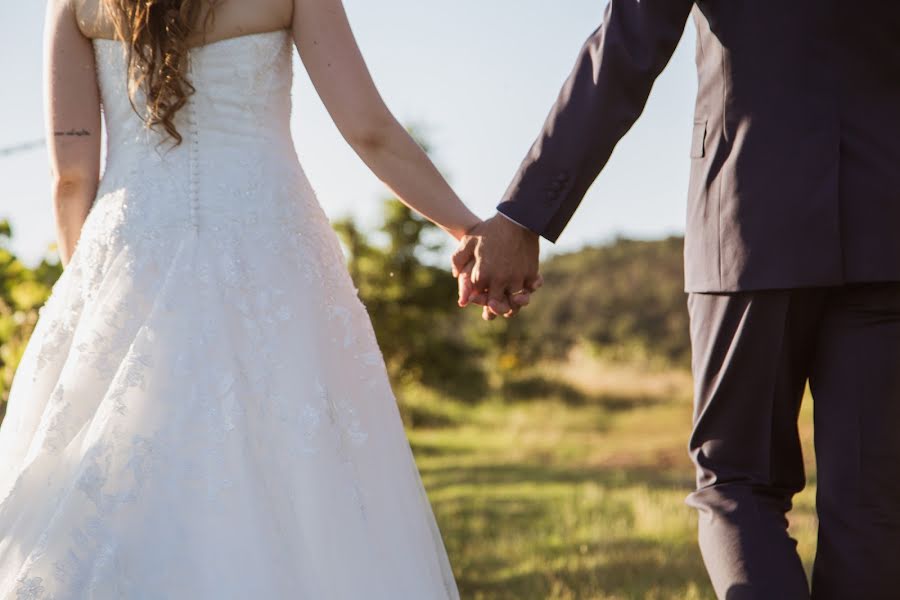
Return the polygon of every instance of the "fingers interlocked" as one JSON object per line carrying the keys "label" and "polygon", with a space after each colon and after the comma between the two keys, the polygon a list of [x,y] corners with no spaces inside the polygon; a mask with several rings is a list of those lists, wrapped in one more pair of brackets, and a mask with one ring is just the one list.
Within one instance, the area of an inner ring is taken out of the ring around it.
{"label": "fingers interlocked", "polygon": [[537,270],[539,247],[536,235],[503,217],[498,215],[474,228],[460,240],[460,244],[452,258],[452,273],[458,279],[459,303],[461,307],[474,304],[483,306],[482,315],[485,320],[492,320],[499,316],[512,317],[531,302],[531,294],[541,286],[543,281]]}

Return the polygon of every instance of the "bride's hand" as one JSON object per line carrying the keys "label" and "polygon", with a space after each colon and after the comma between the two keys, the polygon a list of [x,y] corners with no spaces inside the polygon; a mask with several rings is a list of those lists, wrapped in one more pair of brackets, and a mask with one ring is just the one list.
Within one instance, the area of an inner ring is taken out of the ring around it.
{"label": "bride's hand", "polygon": [[[483,225],[485,221],[473,214],[468,213],[468,209],[464,209],[458,217],[459,221],[465,223],[464,227],[454,230],[455,229],[446,228],[447,232],[454,237],[457,242],[461,242],[463,238],[469,235],[474,231]],[[454,269],[454,277],[458,276],[457,275]],[[439,223],[438,227],[442,227]]]}
{"label": "bride's hand", "polygon": [[[487,320],[493,320],[498,316],[488,307],[489,295],[488,290],[475,291],[471,278],[471,274],[476,262],[472,261],[460,271],[454,273],[458,282],[458,303],[461,308],[471,304],[482,306],[482,319]],[[543,285],[543,277],[539,274],[531,285],[511,294],[506,294],[506,299],[509,309],[503,316],[507,318],[515,316],[519,311],[530,303],[531,295]]]}
{"label": "bride's hand", "polygon": [[473,303],[485,306],[484,317],[488,321],[498,316],[512,317],[530,302],[530,296],[542,283],[539,274],[539,238],[536,234],[499,213],[493,217],[476,226],[464,236],[452,258],[454,275],[459,277],[460,307]]}

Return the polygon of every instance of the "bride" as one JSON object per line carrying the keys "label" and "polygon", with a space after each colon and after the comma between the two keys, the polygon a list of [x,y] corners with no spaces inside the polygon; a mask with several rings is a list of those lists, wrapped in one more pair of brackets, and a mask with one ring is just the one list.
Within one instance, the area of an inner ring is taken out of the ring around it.
{"label": "bride", "polygon": [[[21,600],[104,599],[234,599],[265,598],[417,600],[459,598],[448,559],[411,453],[371,325],[345,267],[340,246],[297,160],[289,130],[293,45],[339,129],[366,164],[410,206],[457,238],[479,223],[385,106],[370,79],[339,0],[49,0],[46,25],[46,110],[59,250],[65,269],[45,306],[11,388],[7,417],[0,430],[0,598]],[[101,108],[106,127],[107,158],[100,178]]]}

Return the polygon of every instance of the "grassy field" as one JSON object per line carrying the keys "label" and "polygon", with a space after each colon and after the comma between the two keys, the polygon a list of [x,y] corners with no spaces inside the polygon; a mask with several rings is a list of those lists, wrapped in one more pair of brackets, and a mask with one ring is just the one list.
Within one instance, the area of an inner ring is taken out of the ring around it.
{"label": "grassy field", "polygon": [[[415,388],[402,391],[412,445],[445,539],[463,599],[525,599],[714,598],[695,541],[696,516],[683,502],[692,487],[693,471],[685,450],[691,415],[691,383],[688,373],[605,365],[583,357],[563,365],[549,365],[517,378],[494,400],[472,407]],[[809,464],[810,486],[796,499],[791,526],[808,569],[815,545],[814,465]],[[807,401],[802,418],[803,439],[808,449],[811,443],[810,407]]]}

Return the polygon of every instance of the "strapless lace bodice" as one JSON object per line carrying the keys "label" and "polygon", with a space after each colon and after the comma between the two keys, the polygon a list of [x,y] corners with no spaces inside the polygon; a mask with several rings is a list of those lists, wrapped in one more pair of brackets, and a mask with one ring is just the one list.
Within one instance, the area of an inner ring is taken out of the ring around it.
{"label": "strapless lace bodice", "polygon": [[[120,41],[100,39],[94,41],[108,140],[108,156],[100,194],[126,186],[134,192],[151,187],[156,202],[167,199],[177,201],[181,207],[163,207],[176,226],[180,217],[196,228],[214,224],[218,216],[248,216],[248,198],[256,195],[263,183],[291,177],[298,165],[290,133],[292,66],[292,39],[288,29],[227,39],[190,49],[189,79],[197,90],[176,115],[174,122],[183,139],[182,145],[176,146],[155,128],[148,129],[132,108],[126,92],[124,45]],[[140,93],[135,101],[138,111],[144,111],[143,99]]]}
{"label": "strapless lace bodice", "polygon": [[[187,240],[205,253],[214,253],[232,282],[246,265],[247,247],[272,255],[302,257],[304,279],[338,294],[352,288],[338,241],[298,160],[290,132],[293,45],[290,30],[279,30],[225,39],[190,49],[188,77],[195,89],[173,121],[184,140],[179,146],[155,128],[148,128],[130,104],[127,92],[125,46],[117,40],[95,39],[94,45],[108,141],[106,163],[97,196],[73,258],[73,265],[93,273],[101,272],[110,256],[125,254],[130,271],[166,260],[177,247]],[[140,91],[134,103],[140,113],[145,105]]]}

